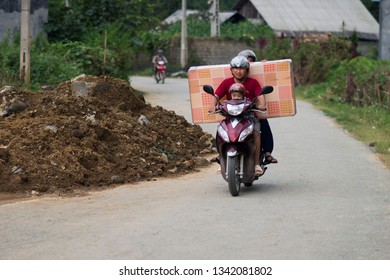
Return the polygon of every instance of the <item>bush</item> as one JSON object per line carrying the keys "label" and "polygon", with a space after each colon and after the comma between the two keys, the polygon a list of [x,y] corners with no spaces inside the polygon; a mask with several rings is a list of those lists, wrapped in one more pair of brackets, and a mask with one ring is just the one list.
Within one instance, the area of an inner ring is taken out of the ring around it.
{"label": "bush", "polygon": [[17,36],[14,38],[19,38],[11,42],[9,35],[0,43],[0,87],[6,85],[10,85],[17,86],[19,83],[19,76],[20,56],[19,37]]}
{"label": "bush", "polygon": [[43,46],[42,42],[33,44],[31,51],[31,89],[38,89],[43,85],[51,85],[56,86],[63,81],[68,80],[82,73],[83,73],[82,65],[78,62],[70,59],[68,54],[69,50],[67,44],[59,43],[52,43],[52,44]]}
{"label": "bush", "polygon": [[232,39],[239,41],[243,41],[249,44],[255,44],[258,38],[272,38],[273,34],[272,29],[268,26],[264,24],[260,25],[261,24],[254,24],[248,21],[241,21],[243,22],[235,23],[227,22],[221,25],[221,37]]}
{"label": "bush", "polygon": [[390,111],[390,62],[374,60],[363,57],[358,57],[353,59],[342,61],[338,67],[332,74],[329,80],[332,89],[331,93],[346,102],[356,106],[371,105],[377,105]]}
{"label": "bush", "polygon": [[[106,56],[106,64],[104,64],[104,33],[91,31],[88,37],[85,38],[85,42],[69,42],[69,41],[49,43],[45,36],[40,35],[32,42],[30,54],[30,82],[31,89],[35,90],[39,89],[42,85],[56,85],[64,81],[83,73],[97,76],[105,74],[127,80],[128,74],[131,70],[135,56],[133,48],[127,48],[130,40],[126,37],[117,37],[117,29],[111,28],[107,33],[107,38],[108,46]],[[0,81],[1,85],[11,85],[17,87],[23,83],[19,79],[20,51],[20,47],[18,39],[12,42],[6,39],[0,43]]]}
{"label": "bush", "polygon": [[351,42],[342,38],[336,37],[331,37],[328,39],[321,40],[305,41],[304,38],[295,42],[292,55],[294,66],[294,74],[297,84],[311,84],[325,82],[327,79],[331,70],[335,67],[342,61],[351,57]]}

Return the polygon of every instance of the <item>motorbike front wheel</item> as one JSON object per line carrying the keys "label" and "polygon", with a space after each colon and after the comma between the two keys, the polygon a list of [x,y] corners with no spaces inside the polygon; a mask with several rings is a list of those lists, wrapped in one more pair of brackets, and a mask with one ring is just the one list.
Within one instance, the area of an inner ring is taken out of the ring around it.
{"label": "motorbike front wheel", "polygon": [[157,72],[155,76],[155,79],[158,84],[161,79],[160,76],[160,72]]}
{"label": "motorbike front wheel", "polygon": [[232,196],[238,196],[240,191],[241,184],[240,182],[238,172],[239,174],[239,161],[238,157],[234,156],[236,157],[227,157],[227,163],[228,171],[227,169],[228,183],[229,191]]}
{"label": "motorbike front wheel", "polygon": [[156,77],[156,81],[158,84],[161,80],[161,82],[163,85],[165,81],[165,72],[157,72]]}
{"label": "motorbike front wheel", "polygon": [[166,83],[165,82],[165,72],[161,72],[161,77],[160,75],[161,79],[162,84]]}

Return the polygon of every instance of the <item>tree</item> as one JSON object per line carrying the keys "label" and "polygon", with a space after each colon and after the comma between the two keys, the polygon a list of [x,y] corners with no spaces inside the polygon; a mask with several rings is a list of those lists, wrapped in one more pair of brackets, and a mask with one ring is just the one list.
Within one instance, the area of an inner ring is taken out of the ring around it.
{"label": "tree", "polygon": [[63,0],[49,0],[49,16],[48,23],[44,26],[50,41],[61,41],[63,40],[78,41],[82,40],[83,36],[93,28],[99,30],[103,30],[107,24],[117,23],[121,25],[122,31],[127,33],[130,36],[134,36],[139,31],[153,28],[158,22],[156,18],[149,15],[154,13],[153,9],[153,5],[149,4],[144,0],[76,0],[72,1],[71,7],[65,7]]}

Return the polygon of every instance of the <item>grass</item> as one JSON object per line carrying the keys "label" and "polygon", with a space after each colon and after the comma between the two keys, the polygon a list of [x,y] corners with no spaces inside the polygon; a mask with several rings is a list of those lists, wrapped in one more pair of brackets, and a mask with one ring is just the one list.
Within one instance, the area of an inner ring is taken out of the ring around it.
{"label": "grass", "polygon": [[310,86],[300,87],[295,88],[296,98],[307,101],[313,104],[318,109],[322,111],[327,115],[331,117],[355,138],[371,147],[378,153],[379,157],[386,167],[390,169],[390,113],[388,110],[379,108],[376,106],[372,106],[356,107],[341,101],[336,97],[331,96],[327,91],[326,85],[314,85]]}

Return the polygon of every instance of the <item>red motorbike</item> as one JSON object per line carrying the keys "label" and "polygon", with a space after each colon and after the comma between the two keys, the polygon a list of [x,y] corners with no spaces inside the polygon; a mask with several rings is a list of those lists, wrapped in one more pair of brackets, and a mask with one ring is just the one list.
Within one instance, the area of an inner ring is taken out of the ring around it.
{"label": "red motorbike", "polygon": [[[218,109],[214,112],[220,114],[225,117],[218,126],[216,138],[217,148],[220,154],[219,161],[221,168],[221,173],[223,177],[228,183],[229,191],[232,196],[238,196],[241,188],[241,183],[248,187],[252,185],[254,180],[256,180],[265,173],[264,160],[260,160],[261,166],[264,172],[260,175],[255,173],[255,155],[254,126],[254,112],[262,112],[254,108],[254,103],[246,99],[243,100],[230,100],[222,102],[218,102]],[[213,96],[219,100],[214,93],[213,88],[209,85],[204,85],[203,90],[207,93]],[[267,94],[273,91],[273,86],[264,86],[260,94]],[[265,156],[261,154],[261,159]]]}
{"label": "red motorbike", "polygon": [[158,61],[156,67],[156,73],[155,78],[157,83],[159,83],[161,81],[162,84],[164,84],[166,76],[166,63],[163,61]]}

